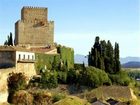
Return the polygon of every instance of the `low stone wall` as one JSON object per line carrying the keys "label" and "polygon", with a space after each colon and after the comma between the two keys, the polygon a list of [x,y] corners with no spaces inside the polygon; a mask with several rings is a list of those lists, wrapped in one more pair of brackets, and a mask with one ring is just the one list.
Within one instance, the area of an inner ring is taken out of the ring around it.
{"label": "low stone wall", "polygon": [[0,104],[1,105],[1,103],[6,102],[7,102],[8,93],[7,80],[9,73],[14,72],[19,73],[17,72],[21,72],[25,73],[25,75],[29,78],[33,76],[34,75],[36,75],[35,66],[34,68],[34,63],[17,63],[16,66],[17,67],[5,69],[0,69]]}
{"label": "low stone wall", "polygon": [[0,69],[0,103],[5,102],[7,102],[8,93],[7,82],[7,78],[9,74],[10,73],[15,71],[15,68],[10,68],[6,69]]}
{"label": "low stone wall", "polygon": [[29,63],[25,62],[27,63],[21,62],[23,63],[17,63],[16,66],[16,71],[14,72],[24,72],[26,76],[30,78],[31,77],[34,75],[36,75],[36,71],[35,68],[34,63]]}

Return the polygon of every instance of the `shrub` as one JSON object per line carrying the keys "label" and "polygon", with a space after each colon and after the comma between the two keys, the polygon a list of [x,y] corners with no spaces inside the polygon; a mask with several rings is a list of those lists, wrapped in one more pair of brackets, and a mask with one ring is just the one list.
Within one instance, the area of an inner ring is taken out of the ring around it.
{"label": "shrub", "polygon": [[97,87],[101,85],[106,84],[110,85],[111,83],[107,73],[105,71],[92,67],[86,67],[86,70],[82,71],[81,81],[81,85],[83,82],[83,85],[86,85],[92,87]]}
{"label": "shrub", "polygon": [[58,94],[54,94],[52,98],[52,101],[53,103],[65,98],[67,96],[65,94],[59,93]]}
{"label": "shrub", "polygon": [[124,86],[128,86],[130,84],[131,80],[127,73],[128,72],[122,71],[121,71],[116,74],[110,74],[109,76],[113,84],[121,85]]}
{"label": "shrub", "polygon": [[37,90],[39,91],[32,92],[34,98],[33,103],[33,105],[50,105],[51,103],[51,96],[52,98],[51,93],[47,92],[49,91],[41,90]]}
{"label": "shrub", "polygon": [[26,76],[22,73],[10,73],[8,79],[7,78],[8,86],[8,90],[9,94],[8,98],[8,102],[11,102],[12,100],[12,98],[14,94],[16,91],[25,89],[27,85],[27,80]]}
{"label": "shrub", "polygon": [[12,98],[12,103],[16,105],[33,105],[33,96],[31,94],[24,90],[20,90],[16,92],[15,93]]}
{"label": "shrub", "polygon": [[41,74],[41,81],[43,88],[54,88],[58,86],[57,72],[55,71],[48,71],[48,70],[44,72]]}

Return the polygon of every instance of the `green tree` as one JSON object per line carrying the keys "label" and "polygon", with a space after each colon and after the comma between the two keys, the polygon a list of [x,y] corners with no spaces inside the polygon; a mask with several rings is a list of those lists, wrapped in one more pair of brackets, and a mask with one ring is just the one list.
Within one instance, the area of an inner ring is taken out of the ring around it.
{"label": "green tree", "polygon": [[13,42],[12,33],[10,31],[9,41],[9,45],[13,46]]}
{"label": "green tree", "polygon": [[57,72],[55,70],[53,71],[46,70],[45,72],[41,73],[41,83],[44,89],[45,88],[54,88],[58,86]]}
{"label": "green tree", "polygon": [[95,38],[95,42],[92,48],[91,47],[91,52],[89,52],[88,59],[88,64],[89,66],[93,66],[100,69],[104,70],[109,73],[115,73],[119,71],[120,71],[120,67],[119,54],[119,44],[117,43],[115,43],[115,47],[113,50],[113,47],[110,41],[108,39],[107,44],[105,40],[101,40],[100,42],[100,38],[98,36]]}
{"label": "green tree", "polygon": [[109,73],[113,73],[114,62],[113,55],[113,47],[110,41],[108,40],[106,47],[106,51],[105,64],[105,71]]}
{"label": "green tree", "polygon": [[119,72],[120,70],[120,63],[119,58],[120,60],[119,55],[119,44],[117,43],[115,43],[114,54],[114,72]]}
{"label": "green tree", "polygon": [[5,45],[11,46],[9,45],[13,46],[13,42],[12,33],[10,31],[10,35],[7,36],[7,40],[4,42],[4,46]]}

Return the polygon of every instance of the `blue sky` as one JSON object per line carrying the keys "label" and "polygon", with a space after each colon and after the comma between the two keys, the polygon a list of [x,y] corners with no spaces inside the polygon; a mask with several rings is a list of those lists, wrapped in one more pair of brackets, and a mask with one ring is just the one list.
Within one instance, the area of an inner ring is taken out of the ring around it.
{"label": "blue sky", "polygon": [[116,42],[118,42],[120,46],[120,55],[121,57],[132,56],[139,56],[140,58],[140,0],[0,0],[0,44],[3,44],[9,33],[12,32],[14,35],[14,23],[18,20],[20,19],[20,12],[22,7],[25,6],[31,6],[48,7],[48,12],[49,20],[54,20],[55,22],[55,42],[71,47],[73,47],[75,51],[75,54],[82,54],[87,55],[91,48],[94,43],[94,38],[99,35],[101,39],[110,40],[111,40],[112,44]]}

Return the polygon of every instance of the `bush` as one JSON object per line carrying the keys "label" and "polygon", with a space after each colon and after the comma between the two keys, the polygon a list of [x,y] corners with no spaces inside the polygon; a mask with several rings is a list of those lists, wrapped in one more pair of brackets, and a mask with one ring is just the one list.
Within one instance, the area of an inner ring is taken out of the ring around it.
{"label": "bush", "polygon": [[33,105],[33,96],[31,94],[24,90],[20,90],[16,92],[15,93],[12,98],[12,103],[16,105]]}
{"label": "bush", "polygon": [[65,98],[67,96],[65,94],[59,93],[58,94],[54,94],[52,98],[52,102],[54,103],[60,100]]}
{"label": "bush", "polygon": [[61,83],[66,83],[67,79],[67,72],[65,71],[66,72],[61,71],[57,71],[58,75],[58,82]]}
{"label": "bush", "polygon": [[124,86],[128,86],[130,84],[131,80],[127,73],[128,72],[122,71],[121,71],[116,74],[111,74],[113,75],[110,74],[109,76],[113,84],[121,85]]}
{"label": "bush", "polygon": [[10,73],[8,79],[7,78],[8,86],[8,90],[9,94],[8,98],[8,102],[11,102],[12,100],[12,98],[15,92],[19,90],[24,90],[26,88],[27,84],[27,80],[26,76],[22,73]]}
{"label": "bush", "polygon": [[104,84],[110,85],[111,83],[110,79],[109,79],[108,75],[105,71],[92,67],[86,67],[86,70],[82,71],[83,72],[81,76],[81,85],[83,82],[83,85],[86,85],[92,87],[97,87]]}
{"label": "bush", "polygon": [[48,70],[44,72],[41,74],[41,83],[44,89],[45,88],[54,88],[58,86],[57,72],[55,71],[50,71]]}
{"label": "bush", "polygon": [[51,103],[51,96],[52,98],[51,93],[47,92],[49,91],[41,90],[36,91],[31,93],[32,94],[34,98],[33,103],[33,105],[50,105]]}
{"label": "bush", "polygon": [[70,69],[67,74],[67,83],[74,84],[78,83],[80,81],[78,79],[80,78],[79,75],[80,77],[79,72],[79,71],[74,69]]}

